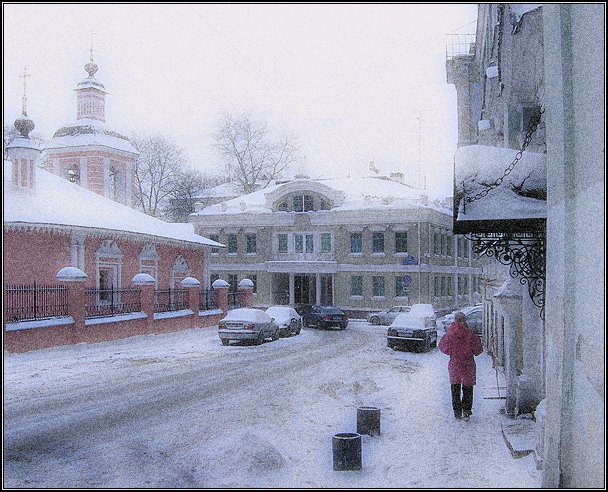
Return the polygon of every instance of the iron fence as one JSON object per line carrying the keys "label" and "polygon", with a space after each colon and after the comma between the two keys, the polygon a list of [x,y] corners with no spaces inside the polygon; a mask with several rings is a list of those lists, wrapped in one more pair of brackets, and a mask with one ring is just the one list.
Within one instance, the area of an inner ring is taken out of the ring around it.
{"label": "iron fence", "polygon": [[141,311],[141,289],[137,288],[117,289],[98,289],[92,288],[85,290],[85,314],[86,318],[103,317]]}
{"label": "iron fence", "polygon": [[213,289],[202,289],[199,294],[199,309],[204,310],[208,310],[217,309],[218,307],[217,301],[215,293]]}
{"label": "iron fence", "polygon": [[160,289],[155,291],[154,311],[158,313],[163,312],[171,312],[189,308],[188,301],[187,289]]}
{"label": "iron fence", "polygon": [[234,309],[242,307],[243,301],[244,292],[240,291],[229,291],[228,294],[228,309]]}
{"label": "iron fence", "polygon": [[61,285],[38,285],[35,283],[28,285],[9,285],[4,287],[4,310],[5,322],[32,321],[68,315],[68,287]]}

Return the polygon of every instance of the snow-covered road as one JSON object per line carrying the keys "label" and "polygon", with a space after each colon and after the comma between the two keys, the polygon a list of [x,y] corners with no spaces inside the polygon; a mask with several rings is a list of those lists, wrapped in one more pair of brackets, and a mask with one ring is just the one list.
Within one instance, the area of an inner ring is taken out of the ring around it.
{"label": "snow-covered road", "polygon": [[[495,374],[486,355],[480,356],[473,417],[469,423],[455,421],[451,415],[447,377],[447,358],[436,349],[424,354],[396,352],[386,348],[386,329],[353,320],[346,331],[321,331],[305,328],[300,336],[256,346],[222,346],[216,329],[199,329],[170,334],[146,336],[105,343],[54,348],[26,354],[4,354],[4,487],[227,487],[232,488],[255,487],[371,487],[375,488],[412,487],[540,487],[540,476],[531,456],[513,460],[502,437],[500,428],[502,400],[483,399],[496,394]],[[362,471],[332,471],[332,435],[356,430],[356,409],[361,405],[381,408],[381,436],[362,436],[363,466]]]}

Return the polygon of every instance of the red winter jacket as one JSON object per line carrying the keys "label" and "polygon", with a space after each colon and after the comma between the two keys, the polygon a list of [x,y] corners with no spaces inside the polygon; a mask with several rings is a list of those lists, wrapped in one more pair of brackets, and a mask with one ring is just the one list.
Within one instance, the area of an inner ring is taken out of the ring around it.
{"label": "red winter jacket", "polygon": [[483,349],[479,336],[469,329],[466,323],[458,322],[453,322],[447,332],[439,341],[439,349],[444,353],[450,356],[450,360],[448,366],[450,384],[462,384],[466,386],[472,386],[476,384],[476,366],[474,358],[482,353]]}

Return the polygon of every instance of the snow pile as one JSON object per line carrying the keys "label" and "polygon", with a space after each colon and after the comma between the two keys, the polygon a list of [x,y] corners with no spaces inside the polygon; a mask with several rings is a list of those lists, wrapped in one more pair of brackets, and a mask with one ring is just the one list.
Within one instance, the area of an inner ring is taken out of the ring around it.
{"label": "snow pile", "polygon": [[[461,200],[457,219],[461,221],[466,220],[491,220],[525,218],[546,218],[546,201],[547,177],[546,154],[525,151],[509,175],[505,177],[500,185],[488,191],[486,196],[471,202]],[[462,193],[465,198],[474,197],[494,183],[501,177],[519,152],[513,149],[476,145],[458,147],[455,157],[456,161],[456,178],[457,192]]]}

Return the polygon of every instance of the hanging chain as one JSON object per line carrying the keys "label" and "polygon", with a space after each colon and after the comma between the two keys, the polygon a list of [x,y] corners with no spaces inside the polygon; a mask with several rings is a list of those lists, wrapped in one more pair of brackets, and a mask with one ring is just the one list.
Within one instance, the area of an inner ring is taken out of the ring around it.
{"label": "hanging chain", "polygon": [[525,137],[521,150],[518,151],[513,161],[505,170],[502,176],[496,180],[486,188],[472,197],[466,197],[465,202],[470,203],[486,196],[492,190],[501,185],[503,181],[512,171],[516,165],[521,159],[525,150],[531,141],[533,135],[541,121],[542,114],[544,113],[544,108],[541,107],[539,111],[531,118],[530,125]]}

